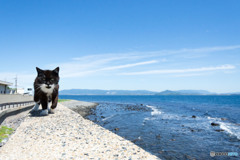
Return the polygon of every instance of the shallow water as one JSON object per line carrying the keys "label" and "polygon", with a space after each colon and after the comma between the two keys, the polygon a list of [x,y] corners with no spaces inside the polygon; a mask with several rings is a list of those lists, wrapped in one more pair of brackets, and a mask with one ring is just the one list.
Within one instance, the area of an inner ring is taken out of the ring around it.
{"label": "shallow water", "polygon": [[[234,157],[220,156],[222,157],[210,157],[210,151],[221,152],[236,152],[240,155],[240,96],[60,96],[60,98],[69,99],[73,99],[100,103],[92,115],[88,116],[89,119],[100,125],[133,142],[137,145],[157,156],[163,159],[238,159],[240,156]],[[211,126],[212,122],[219,124],[219,126]],[[192,118],[194,114],[197,118]]]}

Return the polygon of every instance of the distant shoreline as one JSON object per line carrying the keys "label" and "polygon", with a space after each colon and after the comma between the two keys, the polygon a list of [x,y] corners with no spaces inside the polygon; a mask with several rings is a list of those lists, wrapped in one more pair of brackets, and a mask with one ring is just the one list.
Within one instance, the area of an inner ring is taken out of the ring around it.
{"label": "distant shoreline", "polygon": [[202,95],[240,95],[240,92],[236,92],[220,93],[210,92],[206,90],[178,90],[174,91],[170,90],[166,90],[161,92],[144,90],[108,90],[90,89],[66,89],[68,90],[63,90],[59,91],[59,95],[128,95],[126,96],[133,95],[197,95],[195,96]]}
{"label": "distant shoreline", "polygon": [[167,95],[162,94],[162,95],[161,94],[157,95],[159,94],[147,95],[141,94],[131,95],[125,94],[127,95],[122,95],[118,94],[114,95],[100,94],[60,94],[60,96],[68,96],[68,95],[70,96],[240,96],[240,94],[213,94],[205,95],[189,94],[182,94],[176,95],[172,94],[172,95],[171,94]]}

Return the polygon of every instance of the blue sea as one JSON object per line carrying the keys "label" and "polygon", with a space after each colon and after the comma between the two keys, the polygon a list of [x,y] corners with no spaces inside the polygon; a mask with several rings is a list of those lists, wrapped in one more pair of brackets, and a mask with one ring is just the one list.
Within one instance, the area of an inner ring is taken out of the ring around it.
{"label": "blue sea", "polygon": [[[60,99],[73,99],[82,101],[95,102],[100,103],[88,118],[103,127],[131,141],[142,148],[162,159],[240,159],[240,96],[154,96],[93,96],[61,95]],[[217,156],[217,154],[221,154],[222,152],[226,152],[236,156],[226,156],[228,155]],[[211,151],[216,153],[214,157],[209,156]],[[215,123],[216,125],[212,127],[211,123]]]}

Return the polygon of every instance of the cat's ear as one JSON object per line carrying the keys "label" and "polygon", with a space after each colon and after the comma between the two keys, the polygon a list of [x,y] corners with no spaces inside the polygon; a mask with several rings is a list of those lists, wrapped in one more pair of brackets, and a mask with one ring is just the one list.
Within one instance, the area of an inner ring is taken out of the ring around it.
{"label": "cat's ear", "polygon": [[39,69],[41,68],[36,67],[36,68],[38,75],[39,75],[43,74],[43,70]]}
{"label": "cat's ear", "polygon": [[56,68],[52,71],[55,72],[57,74],[59,74],[59,67]]}

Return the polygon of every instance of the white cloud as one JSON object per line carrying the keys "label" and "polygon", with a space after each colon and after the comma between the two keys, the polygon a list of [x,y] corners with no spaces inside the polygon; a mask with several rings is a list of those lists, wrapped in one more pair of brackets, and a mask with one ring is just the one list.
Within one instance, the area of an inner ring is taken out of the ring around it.
{"label": "white cloud", "polygon": [[[231,50],[240,49],[240,45],[234,45],[230,46],[218,46],[210,47],[192,48],[186,48],[174,50],[162,50],[156,51],[134,52],[116,53],[102,54],[92,55],[80,57],[71,58],[76,61],[91,61],[100,59],[103,60],[108,61],[128,59],[140,59],[148,57],[150,58],[153,57],[161,57],[169,55],[181,54],[188,53],[202,53],[200,54],[206,53],[220,51],[224,51]],[[193,57],[200,57],[200,55],[196,55]],[[164,58],[161,60],[166,60],[166,58]]]}
{"label": "white cloud", "polygon": [[127,68],[138,66],[143,65],[156,63],[159,61],[153,60],[151,61],[140,62],[138,63],[128,64],[116,66],[107,67],[105,68],[99,69],[99,71],[102,70],[113,70]]}
{"label": "white cloud", "polygon": [[186,69],[177,69],[161,70],[154,70],[138,72],[131,72],[121,73],[118,75],[142,75],[159,74],[170,74],[181,73],[185,73],[202,72],[211,71],[224,70],[228,70],[235,69],[235,66],[231,65],[221,65],[223,66],[209,67],[194,68]]}
{"label": "white cloud", "polygon": [[[91,75],[95,75],[97,73],[103,73],[108,70],[108,74],[112,74],[109,71],[120,70],[121,68],[124,73],[124,69],[132,67],[132,68],[137,70],[137,67],[143,65],[150,65],[154,63],[165,64],[169,63],[181,65],[181,60],[192,58],[199,58],[213,52],[230,50],[239,49],[240,45],[234,45],[232,46],[226,46],[208,47],[196,48],[192,49],[187,48],[175,50],[165,50],[145,52],[138,52],[116,53],[104,54],[90,55],[79,57],[72,58],[69,62],[62,63],[58,64],[53,64],[48,67],[60,66],[61,70],[60,73],[62,77],[82,77]],[[154,71],[154,70],[146,73],[136,72],[131,73],[134,74],[157,74],[152,72],[156,72],[159,74],[164,74],[161,72],[180,72],[183,70],[172,70]],[[118,71],[113,74],[119,74]],[[193,72],[190,69],[189,72]],[[130,74],[129,72],[125,74]]]}
{"label": "white cloud", "polygon": [[[60,66],[60,74],[61,78],[81,77],[98,74],[99,77],[101,74],[118,75],[134,75],[157,74],[170,74],[179,73],[180,76],[183,73],[195,75],[193,74],[197,73],[218,70],[232,71],[236,67],[232,65],[226,65],[215,67],[207,67],[187,69],[163,70],[154,70],[138,72],[140,66],[148,65],[148,68],[154,68],[150,65],[156,64],[166,68],[173,65],[177,66],[182,65],[181,60],[177,59],[173,60],[173,55],[181,56],[181,58],[197,58],[205,53],[209,53],[213,52],[240,49],[240,45],[234,45],[230,46],[226,46],[208,47],[189,49],[189,48],[174,50],[167,50],[139,52],[113,53],[109,54],[87,55],[89,56],[76,57],[63,63],[47,64],[45,68],[55,68],[56,66]],[[19,78],[19,86],[31,86],[33,82],[36,75],[35,73],[16,73],[12,72],[8,73],[2,72],[0,75],[0,79],[9,81],[14,82],[14,78],[17,74]],[[131,68],[134,72],[127,72],[127,68]],[[189,55],[190,52],[194,56]],[[200,54],[193,54],[198,53]]]}
{"label": "white cloud", "polygon": [[[156,63],[159,61],[153,60],[151,61],[147,61],[135,63],[126,64],[122,65],[106,67],[101,68],[101,66],[99,69],[99,66],[94,65],[94,67],[98,67],[98,69],[89,70],[85,70],[79,71],[77,73],[78,68],[71,68],[69,72],[64,74],[65,73],[62,73],[62,77],[66,78],[73,77],[80,77],[93,74],[105,71],[108,71],[121,69],[134,67],[144,65]],[[64,68],[62,69],[65,70],[66,73],[66,68]],[[93,67],[92,65],[91,67]]]}

